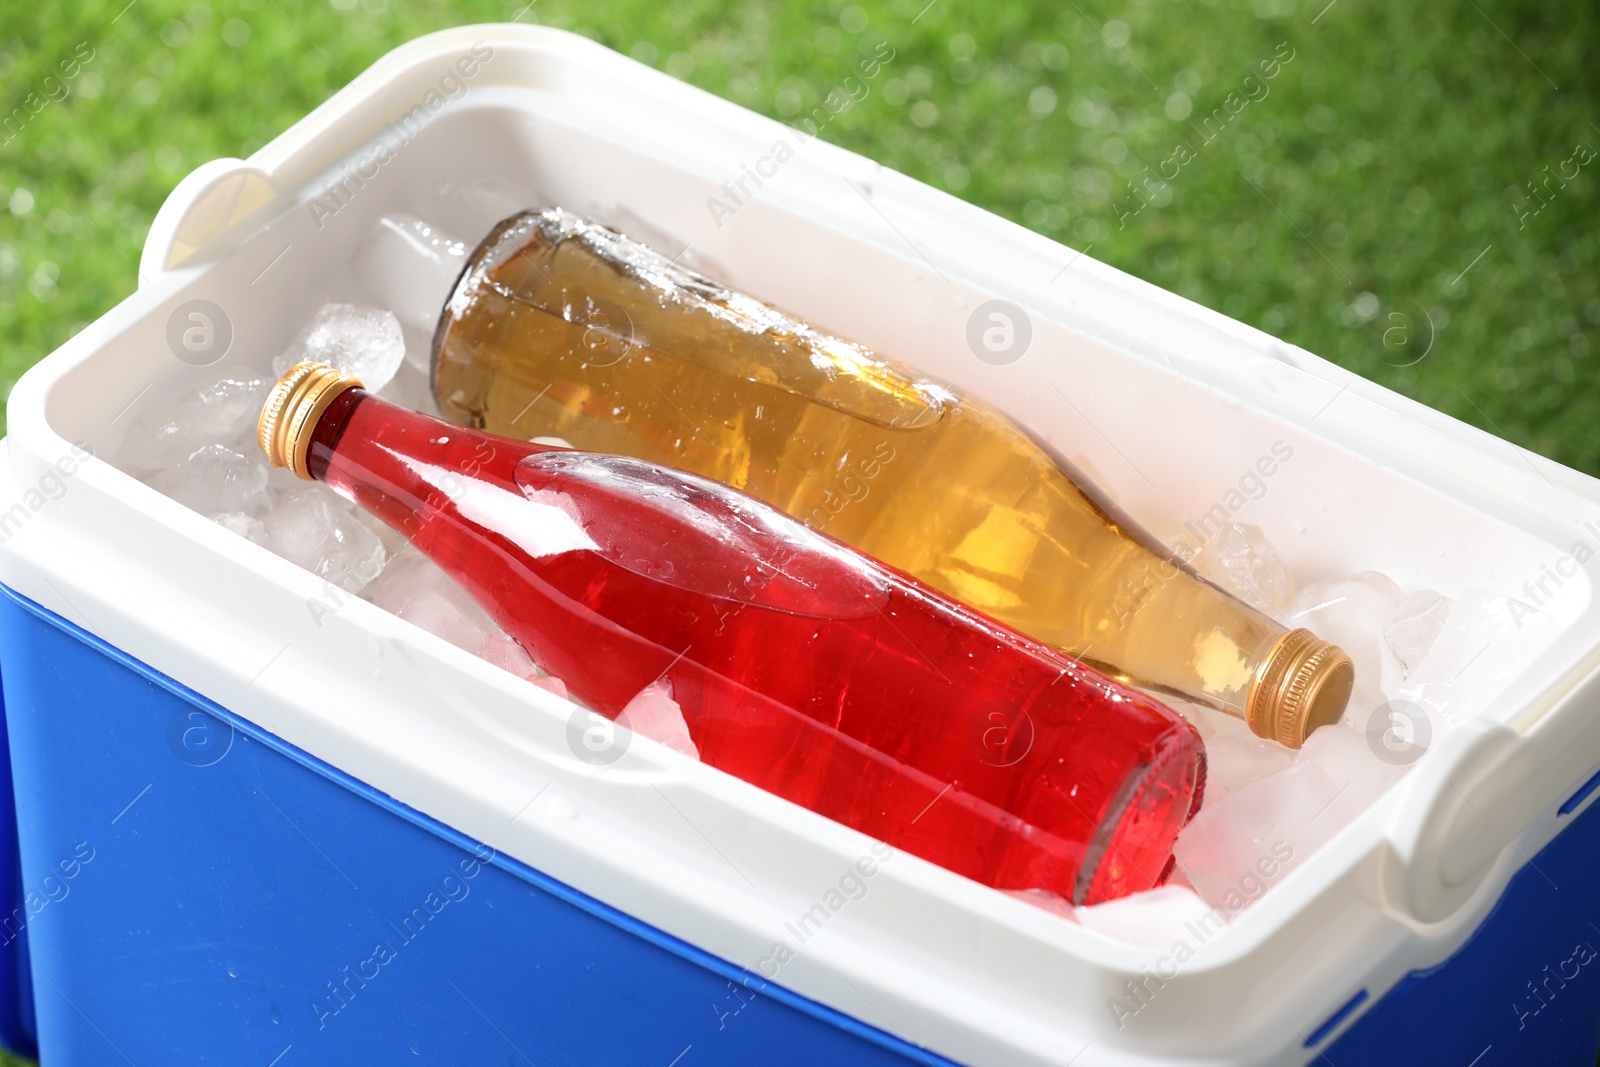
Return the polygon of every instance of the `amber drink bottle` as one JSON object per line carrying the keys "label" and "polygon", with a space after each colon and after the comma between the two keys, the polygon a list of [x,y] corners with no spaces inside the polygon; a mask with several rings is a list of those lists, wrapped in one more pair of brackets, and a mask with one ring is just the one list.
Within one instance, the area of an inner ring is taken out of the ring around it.
{"label": "amber drink bottle", "polygon": [[1254,733],[1293,747],[1342,713],[1354,680],[1349,656],[1307,630],[1287,628],[1207,581],[1131,520],[1067,462],[994,409],[677,265],[642,244],[571,213],[554,209],[517,215],[499,224],[473,254],[443,311],[434,340],[433,387],[441,412],[456,423],[519,439],[555,435],[581,447],[673,465],[734,486],[1015,628],[1131,684],[1188,698],[1247,719]]}

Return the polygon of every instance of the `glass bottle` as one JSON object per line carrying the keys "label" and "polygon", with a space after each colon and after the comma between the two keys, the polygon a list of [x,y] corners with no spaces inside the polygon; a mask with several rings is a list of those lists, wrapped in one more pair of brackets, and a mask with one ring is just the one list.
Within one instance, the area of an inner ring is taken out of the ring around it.
{"label": "glass bottle", "polygon": [[388,523],[441,566],[584,705],[613,718],[645,687],[665,682],[705,763],[967,877],[1004,889],[1041,888],[1085,904],[1156,886],[1169,871],[1172,841],[1201,801],[1204,749],[1192,726],[1164,706],[997,624],[910,578],[721,483],[637,459],[521,442],[455,426],[379,399],[324,364],[301,363],[280,380],[263,408],[259,439],[271,462],[324,483]]}
{"label": "glass bottle", "polygon": [[1256,734],[1292,746],[1342,714],[1354,679],[1350,657],[1305,629],[1290,630],[1207,581],[1129,518],[1061,456],[993,409],[677,265],[637,241],[570,213],[555,209],[516,215],[498,225],[472,256],[441,316],[434,340],[433,389],[442,414],[457,423],[512,437],[557,436],[581,447],[665,463],[723,481],[1124,682],[1188,698],[1246,719]]}

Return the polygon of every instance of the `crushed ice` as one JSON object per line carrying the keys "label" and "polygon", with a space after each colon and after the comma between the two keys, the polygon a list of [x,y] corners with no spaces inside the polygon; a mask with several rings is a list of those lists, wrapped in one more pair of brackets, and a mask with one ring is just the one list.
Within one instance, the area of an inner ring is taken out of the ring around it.
{"label": "crushed ice", "polygon": [[[394,531],[322,485],[270,467],[256,441],[257,420],[274,378],[231,367],[165,398],[154,398],[134,412],[115,457],[120,467],[227,530],[558,697],[569,696],[563,680],[547,675],[446,573]],[[414,217],[381,219],[355,259],[368,291],[389,307],[329,302],[316,311],[272,363],[277,376],[305,358],[324,361],[360,378],[369,391],[435,414],[428,385],[428,337],[467,249]],[[696,754],[681,713],[669,693],[655,687],[640,694],[624,711],[638,731],[688,755]],[[403,270],[406,254],[424,256],[431,270],[412,278]]]}
{"label": "crushed ice", "polygon": [[1433,590],[1405,590],[1384,574],[1368,571],[1296,587],[1260,529],[1235,523],[1217,534],[1193,562],[1201,574],[1286,625],[1307,628],[1344,648],[1354,662],[1358,682],[1342,722],[1317,730],[1297,753],[1254,737],[1238,719],[1179,701],[1171,702],[1196,724],[1207,746],[1208,778],[1205,806],[1180,834],[1175,847],[1176,872],[1167,887],[1106,904],[1072,910],[1073,920],[1122,941],[1160,947],[1197,914],[1213,925],[1225,924],[1277,885],[1345,827],[1358,819],[1419,760],[1429,743],[1461,718],[1472,693],[1458,683],[1491,642],[1516,637],[1505,600],[1468,587],[1454,601]]}
{"label": "crushed ice", "polygon": [[399,319],[392,311],[349,304],[325,304],[299,336],[274,361],[272,367],[275,378],[280,377],[297,363],[309,360],[327,363],[341,372],[355,375],[371,393],[380,391],[394,378],[405,358],[406,346]]}

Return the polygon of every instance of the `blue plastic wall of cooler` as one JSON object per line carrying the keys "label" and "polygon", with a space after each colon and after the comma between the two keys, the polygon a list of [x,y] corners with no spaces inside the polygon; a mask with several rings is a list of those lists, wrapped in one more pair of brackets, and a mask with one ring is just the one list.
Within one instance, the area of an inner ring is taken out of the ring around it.
{"label": "blue plastic wall of cooler", "polygon": [[[15,782],[22,893],[45,902],[22,931],[31,955],[38,1047],[46,1064],[364,1064],[639,1064],[946,1065],[950,1062],[749,974],[468,839],[242,720],[1,585],[0,654]],[[10,1047],[34,1052],[14,989],[0,1006]]]}
{"label": "blue plastic wall of cooler", "polygon": [[[0,1047],[32,1057],[37,1055],[33,1021],[32,989],[29,971],[26,928],[30,918],[29,904],[21,873],[8,738],[0,718],[0,903],[5,911],[0,917]],[[0,702],[0,716],[5,709]]]}
{"label": "blue plastic wall of cooler", "polygon": [[1593,1067],[1600,1052],[1600,803],[1578,809],[1595,787],[1596,779],[1577,785],[1563,810],[1571,822],[1513,876],[1491,913],[1463,946],[1439,966],[1409,973],[1323,1052],[1325,1059],[1338,1067],[1384,1064],[1447,1064],[1474,1067],[1537,1065]]}
{"label": "blue plastic wall of cooler", "polygon": [[[116,1063],[403,1064],[637,1064],[954,1065],[887,1033],[773,985],[482,846],[259,729],[1,585],[0,654],[17,818],[0,811],[0,844],[16,934],[0,946],[0,1038],[16,1052],[43,1051],[46,1065]],[[1355,1007],[1313,1031],[1304,1058],[1341,1067],[1372,1064],[1594,1064],[1600,1035],[1600,810],[1592,803],[1517,875],[1484,925],[1443,965],[1413,973],[1372,1004],[1358,975],[1345,976]]]}

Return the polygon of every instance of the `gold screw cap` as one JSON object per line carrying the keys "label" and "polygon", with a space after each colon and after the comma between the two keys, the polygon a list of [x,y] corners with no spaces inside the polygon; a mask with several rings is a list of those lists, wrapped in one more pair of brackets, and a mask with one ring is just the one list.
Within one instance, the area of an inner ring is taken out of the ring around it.
{"label": "gold screw cap", "polygon": [[1353,688],[1355,676],[1352,659],[1341,648],[1302,628],[1283,633],[1258,668],[1247,697],[1246,719],[1252,731],[1259,736],[1298,749],[1316,728],[1337,722],[1345,710]]}
{"label": "gold screw cap", "polygon": [[338,371],[326,363],[307,361],[293,366],[273,387],[263,407],[258,424],[258,442],[272,466],[289,468],[302,479],[313,480],[308,466],[309,446],[315,429],[322,415],[336,398],[349,389],[363,387],[359,378]]}

